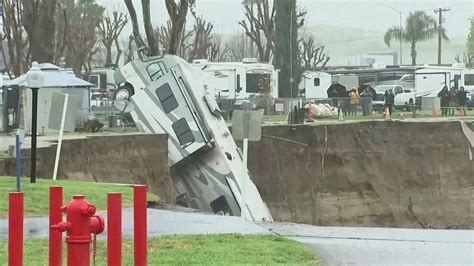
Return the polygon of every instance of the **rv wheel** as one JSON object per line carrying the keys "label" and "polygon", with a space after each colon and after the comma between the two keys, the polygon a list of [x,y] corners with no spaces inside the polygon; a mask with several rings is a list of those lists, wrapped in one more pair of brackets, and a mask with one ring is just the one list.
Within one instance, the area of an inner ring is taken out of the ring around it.
{"label": "rv wheel", "polygon": [[130,84],[126,83],[118,88],[115,93],[114,98],[116,100],[129,100],[130,97],[134,95],[134,90],[132,86]]}

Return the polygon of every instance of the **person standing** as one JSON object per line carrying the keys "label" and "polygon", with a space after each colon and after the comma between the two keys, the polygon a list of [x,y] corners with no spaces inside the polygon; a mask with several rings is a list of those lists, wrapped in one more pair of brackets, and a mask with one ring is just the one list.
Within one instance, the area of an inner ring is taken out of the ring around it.
{"label": "person standing", "polygon": [[440,97],[441,113],[443,115],[448,115],[449,99],[449,94],[448,87],[446,86],[444,86],[440,93],[439,92],[438,97]]}
{"label": "person standing", "polygon": [[354,87],[349,94],[350,98],[351,108],[351,115],[357,116],[357,107],[359,103],[359,95],[355,87]]}
{"label": "person standing", "polygon": [[461,86],[459,91],[457,95],[458,99],[459,110],[460,112],[460,116],[466,116],[466,111],[467,95],[466,90],[465,92],[464,87]]}
{"label": "person standing", "polygon": [[368,87],[367,86],[361,94],[361,102],[363,110],[363,116],[370,116],[372,112],[372,99],[373,95],[371,91],[370,91]]}
{"label": "person standing", "polygon": [[394,102],[395,95],[394,94],[391,88],[390,90],[386,91],[384,95],[385,103],[384,110],[388,109],[390,117],[392,114],[392,110]]}
{"label": "person standing", "polygon": [[451,87],[451,88],[448,95],[448,107],[449,105],[448,111],[448,115],[454,116],[456,105],[457,98],[456,93],[456,91],[454,87]]}

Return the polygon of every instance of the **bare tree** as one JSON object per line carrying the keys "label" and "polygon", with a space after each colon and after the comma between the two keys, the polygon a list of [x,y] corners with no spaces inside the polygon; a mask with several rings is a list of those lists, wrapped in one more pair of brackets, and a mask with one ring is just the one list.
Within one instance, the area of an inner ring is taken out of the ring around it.
{"label": "bare tree", "polygon": [[104,8],[93,2],[80,2],[67,12],[68,18],[70,25],[68,32],[68,41],[66,51],[65,61],[67,67],[72,67],[75,74],[80,75],[84,69],[84,76],[88,78],[92,69],[93,60],[98,51],[98,47],[97,46],[99,26],[103,19]]}
{"label": "bare tree", "polygon": [[36,0],[23,0],[21,1],[23,8],[22,23],[28,35],[29,43],[29,47],[31,54],[32,61],[45,62],[53,62],[55,55],[55,41],[56,25],[55,20],[56,14],[57,0],[50,0],[46,1]]}
{"label": "bare tree", "polygon": [[203,17],[196,18],[196,22],[193,28],[194,41],[188,57],[188,61],[191,61],[195,59],[204,59],[208,57],[208,51],[212,44],[212,31],[214,27],[212,23],[206,21]]}
{"label": "bare tree", "polygon": [[245,0],[243,4],[245,11],[245,20],[240,21],[239,23],[244,29],[246,34],[254,43],[257,47],[260,61],[265,62],[270,62],[270,58],[274,48],[274,39],[275,17],[275,6],[270,4],[270,0]]}
{"label": "bare tree", "polygon": [[323,69],[330,59],[330,57],[324,52],[325,46],[317,43],[315,40],[314,36],[310,35],[300,40],[299,48],[301,63],[302,66],[307,69],[312,69],[316,68],[319,64],[323,64],[321,66]]}
{"label": "bare tree", "polygon": [[[155,35],[157,36],[159,43],[163,49],[163,53],[167,52],[170,48],[172,27],[172,22],[168,19],[166,26],[161,26],[155,30]],[[190,40],[194,33],[194,29],[190,31],[183,30],[182,33],[180,47],[178,55],[183,58],[188,58],[188,56],[193,44]]]}
{"label": "bare tree", "polygon": [[[10,66],[6,68],[10,77],[15,77],[19,76],[24,73],[26,66],[26,50],[28,45],[28,41],[25,37],[25,33],[24,29],[22,25],[22,7],[21,2],[13,0],[4,0],[5,21],[4,30],[4,38],[7,42],[8,51]],[[6,56],[2,46],[2,55],[6,63]]]}
{"label": "bare tree", "polygon": [[142,0],[142,6],[143,16],[145,31],[147,37],[148,47],[148,55],[151,56],[159,55],[159,49],[158,44],[153,27],[151,22],[150,9],[150,0]]}
{"label": "bare tree", "polygon": [[[133,38],[135,42],[138,49],[143,49],[146,47],[145,43],[141,37],[138,23],[137,14],[133,5],[132,0],[124,0],[128,10],[132,24],[133,32]],[[139,52],[139,56],[141,55]]]}
{"label": "bare tree", "polygon": [[113,17],[108,17],[110,16],[105,17],[103,21],[99,25],[99,31],[101,38],[102,43],[106,50],[106,61],[105,65],[112,65],[112,47],[114,43],[117,51],[117,55],[115,59],[115,65],[118,65],[118,62],[122,53],[122,51],[119,44],[118,39],[124,27],[128,21],[127,16],[122,13],[113,12]]}
{"label": "bare tree", "polygon": [[169,34],[169,40],[168,53],[171,54],[179,55],[182,47],[182,42],[184,35],[186,19],[187,14],[189,9],[193,7],[195,3],[195,0],[165,0],[166,6],[169,16],[171,23]]}
{"label": "bare tree", "polygon": [[221,62],[228,61],[229,57],[229,47],[225,45],[224,44],[221,37],[217,35],[214,35],[212,39],[212,44],[210,48],[209,46],[208,53],[208,59],[213,62]]}
{"label": "bare tree", "polygon": [[258,52],[253,41],[243,32],[231,35],[225,46],[228,51],[229,56],[228,60],[240,62],[245,58],[250,57],[258,57]]}

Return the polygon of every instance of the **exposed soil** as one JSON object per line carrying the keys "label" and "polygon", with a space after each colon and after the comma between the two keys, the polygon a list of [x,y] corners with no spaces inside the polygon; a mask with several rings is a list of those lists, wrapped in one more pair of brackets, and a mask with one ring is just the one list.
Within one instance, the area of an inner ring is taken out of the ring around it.
{"label": "exposed soil", "polygon": [[474,163],[470,158],[471,145],[461,129],[461,122],[431,122],[419,123],[380,121],[371,122],[313,126],[309,125],[293,126],[268,126],[263,128],[263,136],[261,141],[251,143],[249,149],[249,170],[272,214],[276,220],[322,225],[341,226],[365,226],[431,228],[474,228]]}

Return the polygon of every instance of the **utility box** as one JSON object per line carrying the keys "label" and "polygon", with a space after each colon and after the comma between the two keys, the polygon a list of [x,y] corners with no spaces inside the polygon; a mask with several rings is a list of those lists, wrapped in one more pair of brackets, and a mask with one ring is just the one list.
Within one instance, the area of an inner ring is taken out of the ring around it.
{"label": "utility box", "polygon": [[234,110],[232,117],[232,134],[234,139],[238,140],[242,140],[246,138],[250,141],[259,141],[261,138],[261,127],[263,118],[264,110],[263,109],[259,110]]}

